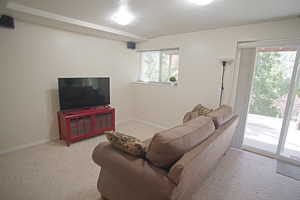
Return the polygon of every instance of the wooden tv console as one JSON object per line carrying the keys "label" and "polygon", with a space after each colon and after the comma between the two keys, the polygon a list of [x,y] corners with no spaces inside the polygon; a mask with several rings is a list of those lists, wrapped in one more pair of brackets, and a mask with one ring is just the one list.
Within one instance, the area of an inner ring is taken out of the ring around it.
{"label": "wooden tv console", "polygon": [[72,143],[83,139],[102,134],[106,131],[115,131],[115,109],[109,106],[103,106],[101,107],[96,107],[78,110],[70,111],[61,111],[57,112],[58,121],[59,129],[59,138],[65,141],[68,147]]}

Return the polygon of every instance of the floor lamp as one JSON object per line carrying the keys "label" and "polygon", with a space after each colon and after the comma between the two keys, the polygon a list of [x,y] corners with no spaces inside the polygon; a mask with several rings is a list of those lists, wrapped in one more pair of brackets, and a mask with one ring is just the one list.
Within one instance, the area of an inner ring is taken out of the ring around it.
{"label": "floor lamp", "polygon": [[223,105],[222,104],[222,101],[224,89],[224,77],[226,65],[227,66],[231,64],[233,60],[231,59],[223,58],[225,59],[220,59],[220,61],[222,65],[222,72],[221,89],[219,102],[219,106]]}

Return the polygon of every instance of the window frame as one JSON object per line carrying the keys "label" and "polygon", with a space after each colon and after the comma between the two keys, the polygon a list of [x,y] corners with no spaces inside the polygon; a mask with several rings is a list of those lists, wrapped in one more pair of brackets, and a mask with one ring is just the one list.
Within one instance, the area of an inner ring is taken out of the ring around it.
{"label": "window frame", "polygon": [[[163,49],[149,50],[141,50],[137,51],[139,54],[139,71],[138,80],[137,82],[147,83],[162,84],[172,84],[168,81],[162,81],[162,53],[166,51],[178,51],[178,57],[179,55],[178,62],[178,77],[176,83],[178,83],[179,77],[180,53],[180,48],[178,47],[174,48],[167,48]],[[159,52],[159,70],[158,81],[146,81],[142,80],[142,63],[143,57],[142,59],[142,54],[146,52]]]}

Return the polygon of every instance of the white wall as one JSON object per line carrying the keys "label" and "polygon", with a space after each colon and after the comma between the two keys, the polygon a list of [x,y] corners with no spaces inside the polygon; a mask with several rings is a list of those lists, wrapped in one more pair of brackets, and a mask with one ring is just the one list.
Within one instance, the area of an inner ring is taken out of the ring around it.
{"label": "white wall", "polygon": [[57,77],[90,76],[111,76],[111,99],[112,105],[116,107],[117,113],[117,121],[125,120],[132,117],[133,113],[132,95],[133,91],[129,83],[135,80],[136,74],[137,61],[135,52],[126,49],[125,44],[121,42],[102,39],[25,23],[17,21],[15,30],[0,28],[0,130],[0,152],[6,151],[26,145],[58,137],[56,114],[58,107]]}
{"label": "white wall", "polygon": [[[138,119],[150,122],[166,127],[170,127],[180,123],[185,112],[189,111],[195,104],[200,103],[206,106],[213,108],[218,106],[222,69],[218,59],[224,57],[235,58],[237,41],[262,40],[271,39],[296,38],[300,38],[300,19],[289,20],[258,24],[203,31],[155,38],[139,44],[138,48],[142,50],[178,47],[180,48],[180,56],[179,83],[178,87],[164,87],[144,85],[137,84],[133,86],[135,89],[136,104],[135,115]],[[234,83],[237,77],[234,75],[237,71],[233,65],[226,69],[224,103],[232,105],[235,86]]]}
{"label": "white wall", "polygon": [[[124,43],[49,28],[16,21],[16,30],[0,29],[0,153],[18,147],[57,137],[58,133],[57,129],[56,112],[58,108],[57,77],[84,76],[111,76],[111,102],[117,109],[117,122],[132,118],[154,123],[161,126],[170,127],[180,123],[185,112],[189,110],[197,103],[201,103],[209,107],[216,107],[218,103],[221,75],[221,67],[217,60],[221,57],[235,58],[237,41],[258,40],[300,37],[300,19],[283,21],[243,26],[181,34],[156,38],[139,44],[138,49],[154,49],[180,47],[180,64],[179,83],[178,87],[156,86],[136,84],[130,84],[137,79],[138,66],[136,53],[126,49]],[[225,76],[225,90],[224,103],[232,104],[233,100],[235,75],[236,71],[233,65],[228,67]]]}

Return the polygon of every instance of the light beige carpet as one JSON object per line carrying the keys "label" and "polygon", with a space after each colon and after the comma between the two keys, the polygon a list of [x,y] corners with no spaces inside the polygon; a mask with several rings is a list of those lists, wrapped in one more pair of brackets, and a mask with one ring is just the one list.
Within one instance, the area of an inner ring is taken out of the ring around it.
{"label": "light beige carpet", "polygon": [[193,200],[300,200],[300,182],[285,176],[276,173],[276,161],[272,159],[248,152],[235,149],[231,149],[220,162],[216,169],[197,192]]}
{"label": "light beige carpet", "polygon": [[[99,171],[99,167],[92,162],[91,155],[92,150],[100,141],[104,141],[106,137],[100,136],[79,142],[67,147],[56,141],[49,143],[40,145],[0,156],[0,199],[11,200],[97,200],[101,199],[100,195],[97,190],[96,185]],[[236,150],[230,150],[212,174],[205,182],[196,194],[195,200],[300,200],[300,182],[275,173],[276,163],[274,160],[250,153]],[[135,136],[141,139],[147,139],[160,129],[136,122],[132,122],[118,127],[118,130]]]}

